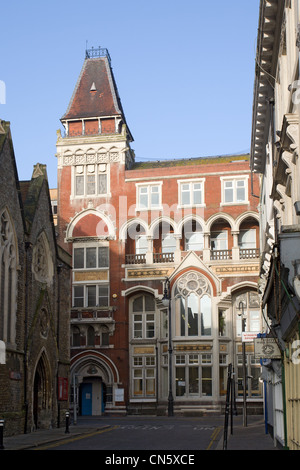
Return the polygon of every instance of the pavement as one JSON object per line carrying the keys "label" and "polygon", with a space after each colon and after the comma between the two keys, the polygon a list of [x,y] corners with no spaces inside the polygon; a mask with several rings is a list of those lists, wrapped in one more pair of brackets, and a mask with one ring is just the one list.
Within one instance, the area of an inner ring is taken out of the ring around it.
{"label": "pavement", "polygon": [[[81,424],[79,419],[76,425],[70,424],[67,428],[63,427],[44,430],[38,430],[30,433],[12,436],[3,438],[3,451],[27,450],[31,449],[39,450],[66,440],[74,440],[79,439],[90,434],[101,433],[112,426],[98,423],[97,428],[95,425],[87,426],[85,420],[85,424]],[[227,444],[224,449],[224,429],[219,434],[216,450],[236,450],[241,451],[246,450],[262,450],[260,451],[282,450],[282,448],[275,445],[271,435],[266,432],[263,416],[249,416],[247,420],[247,426],[243,425],[242,417],[238,416],[233,418],[233,427],[231,432],[230,419],[229,422],[227,437]]]}

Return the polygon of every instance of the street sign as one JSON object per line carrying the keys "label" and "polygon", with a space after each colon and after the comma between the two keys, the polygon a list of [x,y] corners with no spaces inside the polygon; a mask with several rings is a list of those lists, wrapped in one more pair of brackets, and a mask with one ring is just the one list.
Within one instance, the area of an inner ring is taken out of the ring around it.
{"label": "street sign", "polygon": [[242,342],[252,342],[256,337],[257,339],[257,332],[242,332]]}
{"label": "street sign", "polygon": [[258,359],[280,359],[281,355],[280,350],[274,338],[256,338],[254,341],[255,357]]}

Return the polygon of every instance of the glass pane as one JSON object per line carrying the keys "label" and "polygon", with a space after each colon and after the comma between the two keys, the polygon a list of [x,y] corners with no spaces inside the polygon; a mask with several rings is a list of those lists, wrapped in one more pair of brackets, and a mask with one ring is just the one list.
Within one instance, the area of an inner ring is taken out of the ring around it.
{"label": "glass pane", "polygon": [[232,202],[233,202],[233,189],[225,189],[225,202],[229,203]]}
{"label": "glass pane", "polygon": [[84,268],[84,248],[75,248],[74,251],[74,269],[80,269]]}
{"label": "glass pane", "polygon": [[136,238],[136,254],[146,254],[148,250],[148,242],[146,236],[141,236]]}
{"label": "glass pane", "polygon": [[242,248],[246,249],[249,248],[256,248],[256,231],[255,229],[252,229],[248,230],[241,230],[239,234],[239,241],[238,239],[239,247]]}
{"label": "glass pane", "polygon": [[210,367],[203,367],[202,370],[202,395],[205,396],[212,396],[212,368]]}
{"label": "glass pane", "polygon": [[193,199],[194,204],[202,204],[202,186],[199,182],[199,184],[194,184]]}
{"label": "glass pane", "polygon": [[185,322],[186,324],[185,317],[185,299],[182,297],[181,296],[179,303],[179,307],[180,323],[181,327],[180,332],[180,336],[184,336],[186,335]]}
{"label": "glass pane", "polygon": [[228,374],[227,369],[226,367],[220,367],[219,370],[219,385],[220,387],[219,394],[222,396],[226,395],[227,389],[227,378]]}
{"label": "glass pane", "polygon": [[143,311],[143,296],[141,296],[137,298],[133,301],[133,312],[139,312]]}
{"label": "glass pane", "polygon": [[74,291],[73,289],[74,294],[74,298],[73,301],[74,307],[83,307],[84,305],[84,290],[83,286],[74,286]]}
{"label": "glass pane", "polygon": [[155,334],[154,321],[153,323],[151,322],[150,324],[150,322],[146,324],[146,338],[153,338]]}
{"label": "glass pane", "polygon": [[84,176],[82,175],[80,176],[76,176],[76,182],[75,180],[76,188],[75,186],[76,195],[84,195]]}
{"label": "glass pane", "polygon": [[134,338],[142,338],[142,323],[135,323],[134,326]]}
{"label": "glass pane", "polygon": [[260,376],[260,368],[255,367],[251,367],[251,382],[250,380],[251,386],[251,395],[257,396],[261,395],[261,391]]}
{"label": "glass pane", "polygon": [[245,197],[245,189],[243,188],[237,188],[237,202],[244,202],[246,198]]}
{"label": "glass pane", "polygon": [[188,310],[188,336],[198,336],[198,316],[199,302],[199,298],[195,294],[191,294],[187,299],[188,305],[187,304]]}
{"label": "glass pane", "polygon": [[176,396],[184,396],[185,394],[186,387],[185,376],[185,368],[181,367],[177,367],[176,370]]}
{"label": "glass pane", "polygon": [[96,286],[87,286],[87,305],[88,307],[92,307],[96,306]]}
{"label": "glass pane", "polygon": [[221,231],[219,232],[212,232],[211,235],[211,249],[214,250],[227,250],[228,248],[227,235],[227,231]]}
{"label": "glass pane", "polygon": [[199,394],[199,368],[197,367],[190,367],[189,370],[189,393],[192,394]]}
{"label": "glass pane", "polygon": [[107,175],[105,174],[99,174],[98,177],[98,186],[99,184],[98,190],[98,194],[106,194],[107,192]]}
{"label": "glass pane", "polygon": [[99,286],[98,289],[99,296],[98,301],[98,305],[101,307],[105,307],[109,305],[108,296],[108,286]]}
{"label": "glass pane", "polygon": [[92,195],[95,194],[95,175],[87,175],[87,193],[88,195]]}
{"label": "glass pane", "polygon": [[203,336],[207,336],[211,335],[212,331],[211,309],[211,301],[210,297],[206,296],[203,296],[200,302],[201,302],[201,335]]}
{"label": "glass pane", "polygon": [[181,201],[182,205],[190,205],[191,201],[190,200],[190,186],[187,184],[183,184],[181,187]]}
{"label": "glass pane", "polygon": [[253,332],[259,332],[260,330],[260,312],[258,311],[251,311],[249,312],[250,318],[250,331]]}
{"label": "glass pane", "polygon": [[151,207],[155,207],[159,206],[159,194],[153,193],[151,195]]}
{"label": "glass pane", "polygon": [[96,268],[96,248],[92,247],[93,248],[87,248],[86,251],[86,268]]}
{"label": "glass pane", "polygon": [[[142,379],[134,379],[134,395],[138,396],[142,395]],[[139,371],[133,371],[136,372],[141,372]]]}
{"label": "glass pane", "polygon": [[195,232],[196,233],[191,232],[193,233],[186,233],[186,247],[185,247],[187,251],[202,251],[203,249],[204,244],[203,233],[199,233]]}
{"label": "glass pane", "polygon": [[108,261],[109,255],[109,251],[108,247],[99,247],[98,250],[98,267],[100,268],[109,267],[109,259]]}
{"label": "glass pane", "polygon": [[150,295],[146,295],[145,298],[145,311],[155,311],[155,302],[154,297]]}
{"label": "glass pane", "polygon": [[143,208],[147,208],[148,206],[148,197],[149,196],[145,195],[140,194],[139,203],[139,207]]}
{"label": "glass pane", "polygon": [[149,396],[154,396],[155,394],[155,379],[146,379],[146,395]]}
{"label": "glass pane", "polygon": [[162,253],[174,253],[176,249],[176,241],[173,235],[174,234],[166,234],[163,239],[162,242]]}
{"label": "glass pane", "polygon": [[87,344],[90,346],[94,346],[95,344],[95,332],[93,327],[91,326],[88,327],[87,336]]}

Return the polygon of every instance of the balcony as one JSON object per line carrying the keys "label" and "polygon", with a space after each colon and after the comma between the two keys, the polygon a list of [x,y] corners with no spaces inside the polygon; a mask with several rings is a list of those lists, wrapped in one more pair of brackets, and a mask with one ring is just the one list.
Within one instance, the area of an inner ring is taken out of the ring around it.
{"label": "balcony", "polygon": [[[132,265],[149,264],[170,263],[174,263],[175,259],[174,258],[174,253],[149,253],[149,257],[148,258],[148,254],[126,254],[125,257],[125,261],[126,265]],[[148,259],[148,264],[147,262]]]}
{"label": "balcony", "polygon": [[71,312],[71,323],[75,323],[80,322],[104,323],[108,322],[109,323],[113,321],[113,307],[101,308],[82,307],[80,308],[72,307]]}
{"label": "balcony", "polygon": [[232,258],[232,250],[211,250],[210,253],[210,259],[214,261],[217,260],[231,260]]}
{"label": "balcony", "polygon": [[[260,259],[260,250],[256,248],[244,249],[238,248],[229,250],[204,250],[195,252],[198,257],[205,262],[223,261],[256,260]],[[180,258],[177,257],[176,253],[154,253],[150,252],[145,254],[125,254],[125,265],[146,265],[168,263],[177,263],[184,259],[184,258],[188,253],[188,251],[180,251]]]}
{"label": "balcony", "polygon": [[240,249],[239,252],[239,259],[243,260],[248,259],[258,259],[260,256],[260,250],[257,248],[252,248],[248,249]]}

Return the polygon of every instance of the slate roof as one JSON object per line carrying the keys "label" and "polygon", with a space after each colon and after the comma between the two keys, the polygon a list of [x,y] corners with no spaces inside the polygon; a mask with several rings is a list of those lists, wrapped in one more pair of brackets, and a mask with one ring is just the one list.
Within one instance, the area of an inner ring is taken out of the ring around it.
{"label": "slate roof", "polygon": [[84,63],[67,110],[61,120],[109,116],[124,115],[113,74],[107,57],[101,57],[99,58],[85,59]]}

